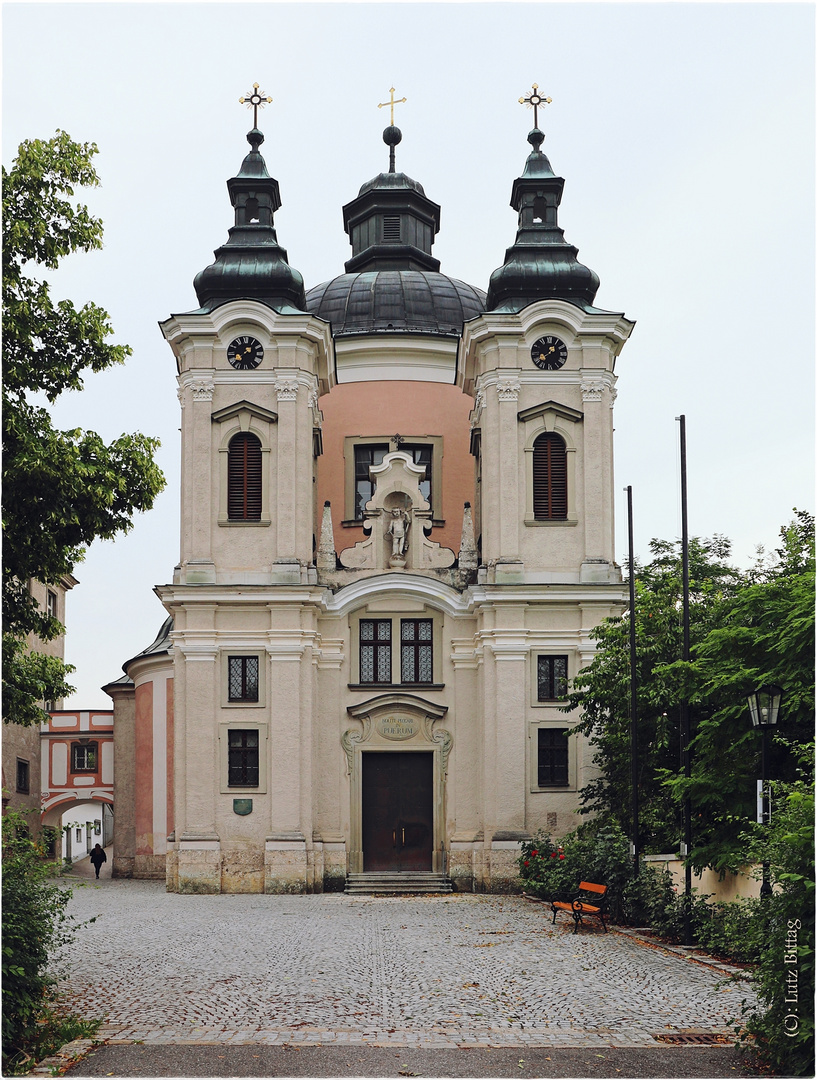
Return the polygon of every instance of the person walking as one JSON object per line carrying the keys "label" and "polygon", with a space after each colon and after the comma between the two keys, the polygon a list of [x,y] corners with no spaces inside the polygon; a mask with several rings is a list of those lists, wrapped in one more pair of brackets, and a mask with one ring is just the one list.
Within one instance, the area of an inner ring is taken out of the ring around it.
{"label": "person walking", "polygon": [[107,857],[105,852],[98,842],[91,852],[89,858],[95,870],[96,879],[99,879],[99,876],[101,865],[107,861]]}

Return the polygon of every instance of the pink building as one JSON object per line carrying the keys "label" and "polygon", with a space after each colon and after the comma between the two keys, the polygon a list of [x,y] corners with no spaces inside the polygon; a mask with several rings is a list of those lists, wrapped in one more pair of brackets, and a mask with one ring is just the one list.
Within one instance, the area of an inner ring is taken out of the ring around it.
{"label": "pink building", "polygon": [[99,821],[99,831],[89,829],[87,841],[83,834],[79,851],[72,829],[66,855],[83,856],[88,842],[106,844],[112,837],[111,813],[114,793],[114,739],[112,710],[71,711],[55,710],[41,728],[41,777],[42,825],[59,829],[66,823],[81,823],[84,835],[87,822]]}

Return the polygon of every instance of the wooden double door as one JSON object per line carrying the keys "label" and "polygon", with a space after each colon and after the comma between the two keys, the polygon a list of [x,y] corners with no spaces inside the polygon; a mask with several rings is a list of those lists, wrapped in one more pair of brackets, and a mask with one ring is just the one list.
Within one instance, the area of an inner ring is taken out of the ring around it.
{"label": "wooden double door", "polygon": [[433,752],[365,752],[362,756],[362,830],[364,871],[430,871],[432,867],[433,825]]}

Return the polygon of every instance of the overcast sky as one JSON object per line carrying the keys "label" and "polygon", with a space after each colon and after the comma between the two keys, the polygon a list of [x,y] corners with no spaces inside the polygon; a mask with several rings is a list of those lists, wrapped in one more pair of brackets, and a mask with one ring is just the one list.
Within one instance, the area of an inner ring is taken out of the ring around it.
{"label": "overcast sky", "polygon": [[105,223],[105,249],[67,260],[54,279],[54,294],[102,305],[133,354],[125,368],[88,378],[84,392],[64,396],[54,410],[58,425],[92,427],[108,439],[137,429],[160,437],[167,490],[127,537],[93,546],[75,572],[81,583],[69,598],[66,658],[76,665],[74,707],[109,707],[100,685],[121,675],[121,664],[150,643],[165,615],[152,586],[170,581],[178,558],[179,420],[174,361],[156,323],[197,305],[191,281],[225,239],[233,218],[225,183],[241,166],[252,117],[237,101],[257,81],[274,100],[260,116],[267,167],[280,183],[283,207],[276,215],[278,238],[309,288],[342,272],[350,251],[340,211],[364,182],[388,166],[382,137],[390,86],[407,99],[394,116],[404,135],[396,161],[443,209],[435,251],[444,272],[484,289],[514,238],[517,218],[509,206],[512,182],[524,167],[533,115],[517,102],[534,81],[553,102],[540,119],[553,169],[566,180],[559,221],[582,261],[601,276],[597,306],[623,312],[637,324],[618,362],[616,421],[617,554],[626,559],[626,484],[634,486],[636,552],[645,557],[650,538],[680,535],[677,415],[687,417],[690,532],[731,536],[737,563],[747,565],[757,544],[772,548],[793,507],[814,509],[814,8],[811,4],[709,3],[77,4],[5,3],[3,7],[3,163],[9,165],[20,141],[66,130],[75,140],[96,142],[102,187],[86,198]]}

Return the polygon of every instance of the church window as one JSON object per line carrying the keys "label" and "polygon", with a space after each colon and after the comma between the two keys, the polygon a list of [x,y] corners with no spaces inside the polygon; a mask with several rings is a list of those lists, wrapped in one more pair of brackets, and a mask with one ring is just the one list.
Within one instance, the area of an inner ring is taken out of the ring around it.
{"label": "church window", "polygon": [[97,758],[98,744],[95,742],[87,742],[85,743],[73,743],[71,747],[71,754],[72,758],[71,769],[72,773],[95,772],[97,767]]}
{"label": "church window", "polygon": [[384,242],[399,242],[401,238],[400,216],[385,216],[383,223],[383,238]]}
{"label": "church window", "polygon": [[28,794],[30,785],[30,765],[28,760],[17,758],[16,783],[16,792],[23,794]]}
{"label": "church window", "polygon": [[389,451],[389,444],[364,444],[355,446],[354,451],[355,475],[355,495],[354,516],[356,520],[363,520],[365,504],[371,500],[374,490],[374,482],[370,479],[369,470],[370,466],[381,464],[385,456]]}
{"label": "church window", "polygon": [[247,702],[256,703],[259,699],[259,659],[257,655],[248,656],[228,656],[228,701],[233,702]]}
{"label": "church window", "polygon": [[374,684],[391,683],[391,619],[361,619],[360,624],[360,682]]}
{"label": "church window", "polygon": [[432,682],[432,659],[433,655],[432,638],[432,619],[401,619],[401,680],[403,684],[423,684]]}
{"label": "church window", "polygon": [[537,659],[537,701],[552,701],[563,700],[567,694],[567,656],[561,656],[539,655]]}
{"label": "church window", "polygon": [[568,728],[538,728],[538,787],[547,787],[568,786]]}
{"label": "church window", "polygon": [[257,729],[231,729],[228,734],[228,787],[259,787],[259,733]]}
{"label": "church window", "polygon": [[424,499],[431,505],[432,451],[432,445],[421,445],[401,444],[399,450],[410,455],[415,465],[424,467],[425,471],[424,478],[419,481],[419,489]]}
{"label": "church window", "polygon": [[565,520],[567,516],[567,457],[565,443],[559,436],[552,433],[546,433],[539,436],[533,444],[533,501],[534,519],[539,520]]}
{"label": "church window", "polygon": [[251,433],[240,433],[230,441],[228,453],[228,520],[258,521],[261,517],[261,466],[262,456],[260,439]]}

